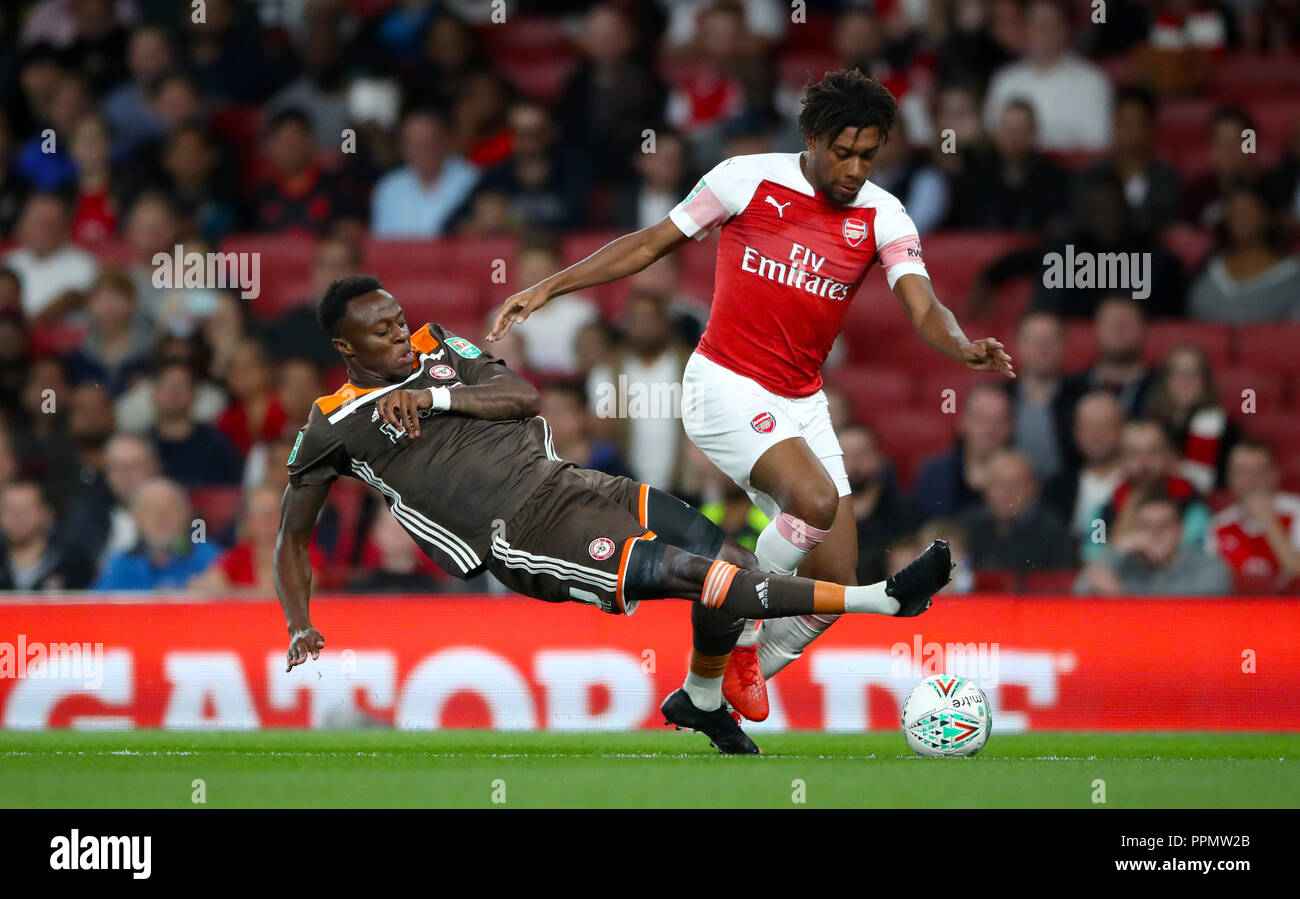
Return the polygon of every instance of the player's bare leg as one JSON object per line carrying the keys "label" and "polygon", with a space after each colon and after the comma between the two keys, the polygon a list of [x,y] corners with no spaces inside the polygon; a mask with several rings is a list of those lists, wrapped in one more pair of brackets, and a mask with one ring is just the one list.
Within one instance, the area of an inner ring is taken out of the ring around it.
{"label": "player's bare leg", "polygon": [[[853,514],[851,497],[839,497],[839,505],[834,523],[825,539],[812,551],[798,568],[799,576],[855,586],[858,549],[856,521]],[[771,621],[764,624],[762,640],[756,654],[763,678],[770,678],[799,657],[806,646],[827,629],[839,616],[832,614],[815,613],[811,615]]]}
{"label": "player's bare leg", "polygon": [[[845,547],[843,529],[835,527],[840,504],[836,486],[804,439],[796,437],[776,443],[757,460],[750,474],[751,485],[776,499],[782,511],[757,538],[756,553],[760,569],[779,574],[793,575],[809,557],[821,554],[832,560],[843,558],[851,551],[856,557],[856,531],[849,520],[852,547]],[[767,658],[781,659],[793,650],[794,656],[834,618],[818,618],[807,624],[786,621],[766,626],[759,646],[757,621],[747,621],[724,675],[723,692],[729,703],[747,719],[759,721],[766,719],[769,709],[765,682]],[[852,585],[856,560],[843,571],[826,562],[814,569],[827,575],[824,580]],[[776,655],[765,647],[772,636],[782,648]],[[824,555],[820,549],[829,537],[835,540]],[[784,666],[772,663],[772,673]]]}

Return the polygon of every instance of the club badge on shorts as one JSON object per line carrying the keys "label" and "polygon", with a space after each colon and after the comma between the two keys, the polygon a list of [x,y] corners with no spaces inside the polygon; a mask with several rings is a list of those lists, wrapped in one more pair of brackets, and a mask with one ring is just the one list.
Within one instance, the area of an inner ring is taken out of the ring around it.
{"label": "club badge on shorts", "polygon": [[589,546],[589,553],[592,558],[598,561],[602,561],[609,558],[614,552],[615,548],[615,543],[610,539],[603,536],[592,541]]}
{"label": "club badge on shorts", "polygon": [[456,376],[455,370],[450,366],[443,364],[439,364],[432,367],[429,371],[429,375],[437,379],[450,379]]}
{"label": "club badge on shorts", "polygon": [[862,242],[867,233],[867,226],[864,221],[857,219],[847,219],[843,221],[842,232],[845,239],[850,245],[855,247]]}
{"label": "club badge on shorts", "polygon": [[771,433],[774,429],[775,425],[775,418],[768,412],[762,412],[752,418],[751,423],[752,428],[757,432],[763,434]]}

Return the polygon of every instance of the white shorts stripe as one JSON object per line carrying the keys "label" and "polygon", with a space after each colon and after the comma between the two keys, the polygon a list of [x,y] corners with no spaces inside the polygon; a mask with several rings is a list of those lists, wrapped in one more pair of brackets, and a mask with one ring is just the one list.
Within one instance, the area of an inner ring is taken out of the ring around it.
{"label": "white shorts stripe", "polygon": [[396,518],[444,552],[466,573],[479,566],[481,561],[475,552],[465,541],[443,526],[431,520],[403,503],[400,494],[380,479],[365,461],[352,459],[352,470],[363,480],[375,487],[392,500],[391,511]]}
{"label": "white shorts stripe", "polygon": [[536,573],[549,573],[559,577],[583,581],[605,589],[613,589],[617,584],[617,575],[577,564],[569,561],[527,552],[513,547],[502,537],[498,536],[493,538],[492,554],[509,567],[518,568]]}

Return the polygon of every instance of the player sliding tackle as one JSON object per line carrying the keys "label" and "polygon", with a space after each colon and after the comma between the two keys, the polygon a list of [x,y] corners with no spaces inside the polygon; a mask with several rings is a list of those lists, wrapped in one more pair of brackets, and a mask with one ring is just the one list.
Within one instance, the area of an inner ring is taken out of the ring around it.
{"label": "player sliding tackle", "polygon": [[[808,88],[799,121],[807,152],[739,156],[722,161],[659,223],[615,240],[586,259],[505,300],[488,341],[495,340],[556,296],[629,276],[688,242],[721,228],[710,321],[683,377],[683,426],[689,438],[751,497],[772,522],[759,536],[755,552],[762,570],[854,584],[858,543],[849,485],[819,372],[868,269],[878,261],[917,334],[933,348],[972,369],[1013,374],[1009,355],[996,339],[969,340],[931,289],[916,229],[897,198],[866,180],[897,115],[895,99],[878,81],[855,71],[833,72]],[[764,625],[761,640],[750,621],[725,670],[724,696],[746,719],[763,720],[769,714],[765,680],[793,660],[835,620],[836,613],[821,609]]]}
{"label": "player sliding tackle", "polygon": [[862,612],[910,617],[922,613],[949,578],[951,563],[947,544],[938,540],[904,570],[885,582],[859,587],[757,571],[754,555],[724,540],[723,531],[690,506],[645,484],[580,468],[555,456],[535,388],[499,361],[433,323],[410,332],[399,304],[373,276],[356,276],[333,283],[319,305],[319,319],[346,363],[349,381],[331,396],[317,399],[292,451],[275,556],[275,580],[290,634],[286,670],[318,656],[325,641],[308,616],[311,576],[308,546],[331,483],[340,476],[356,477],[379,490],[392,513],[425,553],[449,572],[466,579],[486,570],[512,590],[547,601],[581,601],[615,614],[631,614],[640,601],[676,597],[692,600],[693,649],[687,682],[660,706],[668,723],[705,732],[723,753],[758,752],[722,704],[721,673],[745,619]]}

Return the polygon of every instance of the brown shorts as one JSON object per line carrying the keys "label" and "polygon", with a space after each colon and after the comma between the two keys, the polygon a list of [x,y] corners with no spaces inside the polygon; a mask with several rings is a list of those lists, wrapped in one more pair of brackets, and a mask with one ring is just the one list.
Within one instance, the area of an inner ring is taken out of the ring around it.
{"label": "brown shorts", "polygon": [[528,596],[552,602],[575,601],[593,604],[609,613],[630,615],[638,603],[623,596],[623,575],[630,549],[637,540],[655,538],[645,525],[648,485],[591,470],[568,466],[546,480],[520,511],[494,536],[487,568],[506,587]]}

